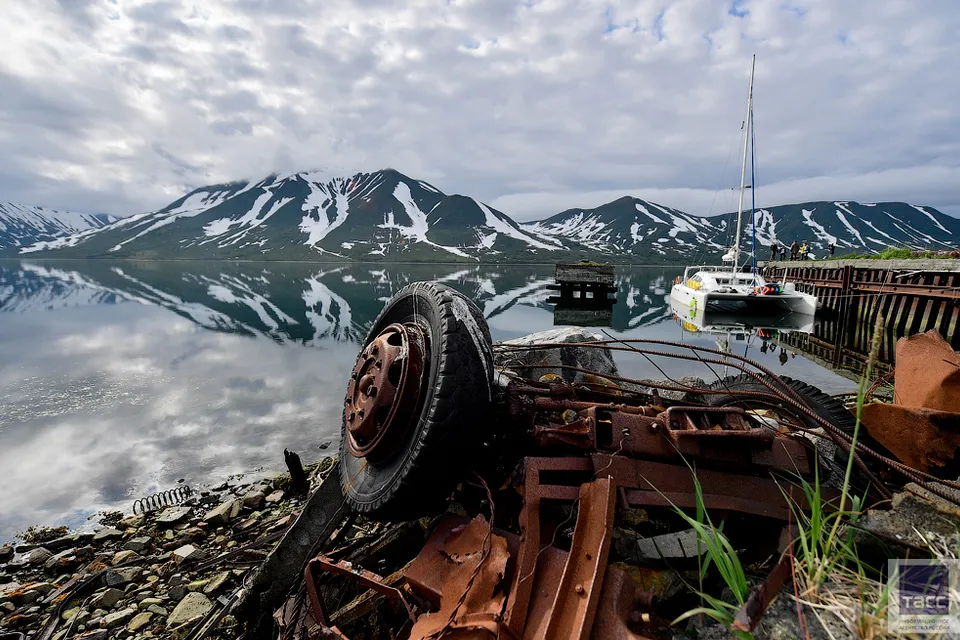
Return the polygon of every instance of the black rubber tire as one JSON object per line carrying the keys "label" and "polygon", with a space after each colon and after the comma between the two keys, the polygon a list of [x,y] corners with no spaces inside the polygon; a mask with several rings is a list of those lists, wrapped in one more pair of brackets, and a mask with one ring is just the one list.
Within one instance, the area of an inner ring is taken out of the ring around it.
{"label": "black rubber tire", "polygon": [[[789,377],[781,376],[783,383],[799,395],[805,405],[819,416],[849,434],[853,434],[857,419],[840,401],[826,394],[814,386]],[[721,379],[709,385],[708,389],[729,391],[735,393],[772,393],[770,389],[750,376],[744,374]],[[744,399],[734,395],[712,394],[705,394],[707,404],[711,406],[731,406],[743,403]],[[787,406],[764,398],[750,398],[749,404],[756,407],[767,406],[775,408]],[[794,416],[802,420],[805,426],[818,429],[821,425],[810,417],[801,415]]]}
{"label": "black rubber tire", "polygon": [[364,344],[368,343],[390,324],[416,322],[423,330],[430,348],[429,368],[417,419],[398,455],[376,466],[352,455],[346,447],[346,421],[342,422],[339,465],[341,482],[348,504],[357,511],[381,520],[394,521],[410,520],[435,513],[471,465],[491,406],[493,365],[492,344],[488,326],[481,312],[472,301],[450,287],[433,282],[416,282],[403,288],[387,302],[375,321]]}

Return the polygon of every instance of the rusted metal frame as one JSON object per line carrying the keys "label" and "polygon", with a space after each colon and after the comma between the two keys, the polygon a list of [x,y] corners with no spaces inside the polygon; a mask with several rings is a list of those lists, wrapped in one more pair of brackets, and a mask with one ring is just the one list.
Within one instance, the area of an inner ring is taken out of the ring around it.
{"label": "rusted metal frame", "polygon": [[895,294],[902,293],[928,297],[954,299],[960,299],[960,291],[954,288],[946,287],[939,287],[922,284],[900,283],[899,284],[866,282],[855,280],[850,283],[850,290],[855,291],[865,291],[875,293]]}
{"label": "rusted metal frame", "polygon": [[746,632],[752,631],[759,623],[770,604],[786,583],[791,576],[793,556],[788,553],[784,553],[763,584],[751,591],[747,600],[737,612],[734,621],[731,625],[731,630]]}
{"label": "rusted metal frame", "polygon": [[560,412],[570,409],[577,411],[588,410],[594,408],[598,408],[631,414],[655,416],[659,411],[651,409],[649,405],[644,405],[638,406],[613,403],[600,403],[575,400],[559,400],[550,398],[534,397],[534,405],[537,409],[547,411],[556,411]]}
{"label": "rusted metal frame", "polygon": [[[621,340],[593,341],[585,343],[547,343],[534,346],[511,345],[507,351],[528,351],[540,348],[560,348],[569,347],[574,344],[579,347],[608,348],[615,350],[631,351],[671,358],[711,362],[733,366],[750,374],[767,386],[770,386],[755,374],[727,361],[714,361],[677,354],[610,346],[617,343],[625,344],[634,343],[665,345],[690,350],[716,354],[746,363],[775,380],[780,379],[771,370],[744,357],[712,349],[668,341],[648,339],[623,339]],[[803,405],[798,394],[784,384],[783,389],[791,394],[796,400],[783,399],[803,412],[826,429],[832,440],[841,446],[845,451],[849,451],[850,446],[847,434]],[[858,442],[856,448],[858,453],[864,453],[881,461],[912,479],[917,475],[918,471],[884,457]],[[890,492],[865,465],[858,455],[855,459],[860,469],[884,497],[891,497]],[[942,480],[929,475],[929,480],[942,483]],[[960,307],[955,311],[960,312]]]}
{"label": "rusted metal frame", "polygon": [[[738,407],[673,406],[657,416],[658,424],[662,424],[668,436],[675,442],[682,437],[704,437],[709,438],[719,436],[724,438],[735,437],[746,437],[766,441],[771,441],[775,435],[772,430],[761,428],[751,428],[746,421],[746,411]],[[725,416],[718,421],[719,430],[710,430],[711,425],[697,424],[691,414],[698,417],[714,414]]]}
{"label": "rusted metal frame", "polygon": [[[504,625],[510,632],[517,636],[522,635],[532,595],[534,575],[538,556],[541,550],[540,505],[542,498],[552,499],[555,495],[550,490],[545,491],[540,482],[540,471],[590,471],[594,468],[589,458],[580,457],[554,458],[537,458],[527,457],[523,462],[525,473],[523,489],[524,504],[520,516],[521,544],[517,555],[516,574],[506,603]],[[574,487],[565,487],[574,491],[573,498],[565,497],[560,499],[576,499],[578,490]]]}
{"label": "rusted metal frame", "polygon": [[329,573],[352,578],[362,586],[401,603],[406,611],[412,623],[416,618],[416,614],[400,590],[385,583],[382,577],[368,570],[353,566],[350,562],[335,561],[323,555],[319,555],[308,562],[304,572],[305,581],[311,606],[320,618],[316,620],[325,626],[329,626],[329,619],[323,609],[316,587],[316,577],[321,572]]}
{"label": "rusted metal frame", "polygon": [[[926,330],[935,305],[939,306],[941,299],[927,299],[922,317],[919,323],[918,333]],[[932,278],[934,286],[941,287],[941,274],[933,274]]]}
{"label": "rusted metal frame", "polygon": [[[534,434],[541,444],[564,444],[583,449],[603,450],[634,456],[674,459],[684,457],[737,466],[747,465],[759,469],[776,469],[808,475],[812,472],[806,447],[800,442],[789,438],[777,437],[771,429],[753,428],[748,431],[683,431],[673,435],[663,428],[665,423],[663,414],[652,417],[629,412],[607,411],[601,407],[589,406],[580,412],[581,419],[568,424],[535,425]],[[717,408],[690,407],[691,412],[707,409],[706,413],[717,413],[737,417],[745,415],[743,410],[735,407]],[[756,446],[741,446],[746,441]]]}
{"label": "rusted metal frame", "polygon": [[616,489],[610,478],[602,478],[580,486],[578,515],[570,550],[553,604],[547,616],[549,621],[540,638],[553,640],[558,639],[583,640],[589,637],[599,601],[612,539]]}
{"label": "rusted metal frame", "polygon": [[[604,454],[592,454],[591,458],[598,474],[610,476],[617,485],[625,488],[626,500],[632,506],[654,506],[690,508],[696,507],[694,472],[700,483],[704,506],[709,509],[729,510],[786,520],[792,515],[788,498],[805,509],[807,505],[803,490],[790,483],[779,484],[772,479],[699,469],[694,471],[685,466],[637,460]],[[823,488],[827,495],[826,501],[835,493]]]}
{"label": "rusted metal frame", "polygon": [[324,627],[330,627],[330,621],[323,605],[315,575],[313,571],[312,563],[308,563],[304,571],[304,578],[306,594],[312,617],[316,623]]}
{"label": "rusted metal frame", "polygon": [[[808,476],[811,472],[811,464],[804,444],[788,438],[776,438],[763,444],[770,446],[756,447],[729,446],[735,443],[722,437],[707,438],[708,434],[724,432],[702,432],[702,437],[693,434],[674,440],[661,436],[659,432],[649,428],[657,422],[644,426],[642,418],[614,413],[611,417],[612,442],[598,449],[641,457],[676,458],[683,457],[736,465],[747,465],[759,469],[773,468]],[[772,433],[762,429],[755,429],[759,433]]]}
{"label": "rusted metal frame", "polygon": [[[824,427],[830,439],[842,448],[844,452],[849,452],[852,444],[852,437],[844,432],[834,425],[805,407],[800,406],[804,414],[808,415]],[[857,454],[865,454],[901,471],[910,479],[916,481],[916,471],[885,457],[858,441],[855,446]],[[892,495],[858,455],[854,459],[859,469],[877,489],[883,497],[890,498]],[[759,392],[744,392],[738,393],[739,397],[765,398],[770,397],[790,403],[788,399],[782,398]],[[813,429],[800,425],[791,425],[792,429],[815,433]]]}

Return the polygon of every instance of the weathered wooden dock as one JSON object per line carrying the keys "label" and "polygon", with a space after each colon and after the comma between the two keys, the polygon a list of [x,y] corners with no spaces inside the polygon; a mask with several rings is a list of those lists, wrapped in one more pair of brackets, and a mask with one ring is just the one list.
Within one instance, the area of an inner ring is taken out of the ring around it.
{"label": "weathered wooden dock", "polygon": [[556,284],[548,285],[548,289],[560,291],[560,295],[549,300],[550,302],[565,301],[580,299],[607,299],[610,294],[616,293],[617,289],[614,283],[614,265],[584,263],[556,265]]}
{"label": "weathered wooden dock", "polygon": [[554,325],[589,326],[612,326],[612,309],[617,299],[609,294],[616,294],[617,288],[614,283],[615,268],[611,265],[579,263],[577,264],[556,265],[556,284],[548,285],[548,289],[559,291],[559,296],[548,297],[548,302],[556,305],[554,311]]}
{"label": "weathered wooden dock", "polygon": [[960,317],[960,260],[849,261],[837,260],[812,262],[771,262],[765,266],[764,277],[771,280],[786,277],[789,282],[794,282],[799,290],[817,295],[823,307],[813,336],[797,335],[790,338],[798,348],[834,367],[857,371],[862,369],[869,358],[874,331],[879,318],[884,328],[880,346],[879,363],[893,363],[897,337],[937,329],[955,349],[960,349],[960,333],[957,328]]}

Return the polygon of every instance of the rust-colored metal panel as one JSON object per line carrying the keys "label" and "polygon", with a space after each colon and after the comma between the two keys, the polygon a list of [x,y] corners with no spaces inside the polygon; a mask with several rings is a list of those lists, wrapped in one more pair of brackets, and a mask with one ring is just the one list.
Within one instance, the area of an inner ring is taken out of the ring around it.
{"label": "rust-colored metal panel", "polygon": [[960,412],[960,358],[937,331],[932,330],[925,333],[898,339],[896,350],[895,404],[905,407],[933,409],[939,411]]}
{"label": "rust-colored metal panel", "polygon": [[581,486],[578,515],[570,552],[557,591],[556,597],[548,617],[550,621],[539,640],[583,640],[589,637],[598,603],[612,538],[616,489],[610,478],[601,478]]}
{"label": "rust-colored metal panel", "polygon": [[[604,454],[592,454],[592,458],[598,474],[609,475],[618,486],[626,488],[626,499],[631,506],[675,506],[687,508],[696,506],[693,473],[687,466],[635,460]],[[805,498],[801,489],[782,479],[777,482],[770,478],[749,476],[701,469],[696,469],[696,475],[701,485],[705,506],[709,509],[731,510],[785,520],[789,518],[791,514],[784,492],[802,508],[806,508]],[[829,500],[834,493],[824,486],[825,500]]]}
{"label": "rust-colored metal panel", "polygon": [[[404,579],[414,593],[420,598],[435,607],[440,607],[441,588],[448,575],[456,567],[445,546],[449,541],[469,524],[470,520],[467,516],[447,515],[439,521],[429,539],[417,556],[404,573]],[[493,533],[506,539],[510,557],[506,566],[504,577],[508,582],[513,576],[520,539],[518,535],[494,527]]]}
{"label": "rust-colored metal panel", "polygon": [[947,472],[947,476],[956,477],[954,470],[960,463],[957,453],[960,446],[960,413],[903,407],[898,405],[877,403],[864,406],[862,420],[867,432],[907,465],[928,473]]}
{"label": "rust-colored metal panel", "polygon": [[492,533],[491,526],[481,515],[446,541],[444,548],[454,564],[441,585],[442,594],[439,611],[418,617],[409,635],[411,640],[434,638],[441,636],[462,640],[473,639],[491,639],[499,636],[500,619],[505,595],[500,587],[509,555],[506,540]]}

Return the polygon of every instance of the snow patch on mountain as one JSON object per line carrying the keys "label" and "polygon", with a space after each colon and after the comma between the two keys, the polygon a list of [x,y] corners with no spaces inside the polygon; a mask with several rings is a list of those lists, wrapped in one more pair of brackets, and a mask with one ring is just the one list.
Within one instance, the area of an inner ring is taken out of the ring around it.
{"label": "snow patch on mountain", "polygon": [[[346,221],[349,214],[348,201],[346,197],[336,193],[331,197],[327,186],[319,183],[309,182],[310,190],[301,207],[304,215],[298,226],[299,230],[308,236],[304,244],[314,247],[332,231],[340,226]],[[333,221],[329,220],[325,207],[332,199],[335,215]]]}
{"label": "snow patch on mountain", "polygon": [[[903,233],[907,236],[913,238],[914,241],[920,243],[930,243],[930,244],[938,242],[930,236],[921,232],[904,220],[898,218],[886,211],[883,212],[894,221],[894,225]],[[910,231],[904,230],[904,226],[910,229]],[[945,244],[941,242],[940,244]]]}
{"label": "snow patch on mountain", "polygon": [[[814,210],[802,209],[802,214],[807,226],[811,228],[819,238],[835,245],[838,245],[838,238],[829,233],[824,227],[813,219]],[[844,243],[851,247],[850,243]]]}
{"label": "snow patch on mountain", "polygon": [[756,227],[756,237],[759,244],[765,246],[770,246],[779,242],[776,232],[776,227],[777,223],[770,211],[766,209],[759,209],[755,211]]}
{"label": "snow patch on mountain", "polygon": [[947,229],[929,212],[925,210],[922,206],[910,205],[913,208],[922,213],[929,218],[935,225],[948,234],[953,235],[952,232]]}
{"label": "snow patch on mountain", "polygon": [[404,236],[444,250],[462,257],[470,258],[471,256],[456,248],[435,243],[426,238],[429,227],[427,220],[427,214],[420,209],[414,200],[409,186],[401,180],[394,189],[393,196],[403,207],[406,214],[411,222],[410,226],[400,224],[395,220],[392,210],[384,214],[384,223],[377,226],[387,229],[396,229]]}
{"label": "snow patch on mountain", "polygon": [[853,236],[857,238],[862,246],[866,246],[866,243],[859,232],[848,220],[844,214],[844,212],[848,214],[852,217],[856,217],[843,203],[835,202],[834,204],[837,208],[835,213],[837,217]]}
{"label": "snow patch on mountain", "polygon": [[557,250],[559,247],[549,245],[543,242],[538,241],[519,230],[500,218],[486,205],[478,200],[474,200],[484,214],[485,218],[485,225],[496,232],[524,242],[534,247],[551,251]]}
{"label": "snow patch on mountain", "polygon": [[597,251],[604,251],[608,249],[608,241],[610,233],[607,224],[593,215],[588,215],[583,210],[567,218],[561,222],[545,225],[541,223],[532,223],[526,228],[532,232],[554,236],[566,237]]}

